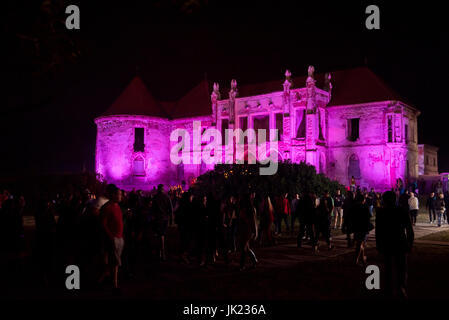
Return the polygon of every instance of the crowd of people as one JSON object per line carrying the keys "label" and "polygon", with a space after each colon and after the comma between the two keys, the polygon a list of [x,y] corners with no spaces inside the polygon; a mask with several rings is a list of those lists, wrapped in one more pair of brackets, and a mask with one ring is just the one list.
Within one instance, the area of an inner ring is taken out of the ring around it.
{"label": "crowd of people", "polygon": [[[391,276],[393,260],[398,267],[398,276],[401,290],[405,290],[406,268],[406,254],[410,251],[413,241],[413,229],[419,209],[419,201],[413,192],[404,191],[401,195],[392,190],[382,194],[376,192],[352,188],[343,193],[339,189],[331,196],[328,190],[319,196],[311,192],[291,195],[287,193],[272,195],[252,192],[220,198],[212,189],[207,193],[184,191],[178,187],[165,192],[162,184],[151,192],[135,191],[127,192],[110,183],[101,194],[95,195],[88,189],[57,196],[53,200],[47,195],[42,196],[35,210],[35,228],[34,254],[43,282],[47,285],[55,267],[75,264],[85,271],[92,283],[102,283],[109,279],[115,290],[119,291],[119,271],[126,277],[133,277],[137,259],[143,256],[151,260],[156,256],[163,261],[167,259],[165,239],[169,225],[176,225],[179,237],[175,253],[184,264],[212,265],[220,258],[228,267],[233,259],[239,258],[239,270],[247,269],[247,259],[251,260],[249,268],[255,268],[258,262],[253,246],[272,246],[280,237],[283,230],[297,238],[297,248],[309,244],[313,252],[319,252],[319,240],[323,238],[329,251],[334,248],[331,229],[340,229],[346,237],[348,247],[355,247],[355,264],[366,265],[367,259],[365,249],[369,232],[376,227],[376,243],[378,250],[386,256],[386,264]],[[24,241],[23,212],[26,204],[23,196],[14,197],[5,190],[0,195],[0,212],[5,228],[0,242],[5,250],[11,253],[23,251]],[[447,219],[448,195],[431,193],[427,201],[430,223],[437,221],[439,227]],[[300,226],[295,232],[296,220]]]}

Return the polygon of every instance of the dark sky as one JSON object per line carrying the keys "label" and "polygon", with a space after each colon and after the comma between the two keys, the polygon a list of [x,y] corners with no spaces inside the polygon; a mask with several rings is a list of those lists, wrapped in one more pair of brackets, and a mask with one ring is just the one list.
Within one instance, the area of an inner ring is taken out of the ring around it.
{"label": "dark sky", "polygon": [[[131,2],[42,0],[38,1],[15,0],[5,3],[2,21],[5,43],[1,59],[3,98],[0,107],[0,130],[1,138],[0,175],[9,175],[45,172],[78,171],[85,166],[93,172],[96,128],[93,119],[105,111],[138,71],[155,98],[170,100],[180,97],[207,75],[209,80],[227,84],[234,77],[241,83],[281,79],[287,67],[295,75],[305,75],[308,65],[314,65],[317,73],[358,66],[366,64],[400,94],[422,111],[419,121],[419,142],[439,146],[439,171],[449,171],[449,146],[447,138],[449,106],[447,94],[449,29],[443,9],[433,4],[395,1],[396,6],[381,3],[336,1],[311,3],[298,1],[290,3],[277,1],[266,4],[248,1],[173,1],[141,1],[145,6]],[[64,8],[70,4],[77,4],[81,12],[81,30],[67,30],[64,26]],[[381,30],[366,30],[365,25],[367,4],[377,4],[380,9]]]}

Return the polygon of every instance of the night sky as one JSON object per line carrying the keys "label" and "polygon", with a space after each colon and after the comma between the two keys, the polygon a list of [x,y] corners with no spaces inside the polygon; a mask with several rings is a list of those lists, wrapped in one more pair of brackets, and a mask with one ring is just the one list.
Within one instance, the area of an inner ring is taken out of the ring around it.
{"label": "night sky", "polygon": [[[1,140],[0,175],[23,175],[50,172],[78,172],[84,168],[94,171],[95,140],[96,130],[93,119],[106,110],[136,74],[140,75],[153,95],[160,100],[176,100],[205,78],[226,85],[235,77],[240,84],[281,79],[287,67],[296,76],[307,74],[307,65],[313,65],[318,73],[367,65],[391,87],[420,110],[418,142],[439,146],[439,172],[449,171],[449,145],[447,139],[449,106],[447,93],[449,27],[442,7],[425,3],[403,2],[394,7],[378,2],[355,2],[351,4],[341,1],[304,3],[295,0],[294,5],[277,1],[269,5],[247,1],[220,1],[227,6],[213,1],[142,1],[146,6],[124,2],[96,1],[30,1],[16,0],[3,3],[2,27],[4,43],[1,62],[3,98],[0,107],[0,134]],[[67,30],[64,25],[66,15],[63,10],[70,4],[78,4],[81,14],[81,30]],[[380,9],[380,30],[366,30],[365,25],[365,7],[376,3]]]}

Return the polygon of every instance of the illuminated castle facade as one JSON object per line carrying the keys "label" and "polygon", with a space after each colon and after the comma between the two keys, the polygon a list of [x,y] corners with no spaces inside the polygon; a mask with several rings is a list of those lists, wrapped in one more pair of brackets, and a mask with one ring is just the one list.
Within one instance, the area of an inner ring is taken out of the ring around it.
{"label": "illuminated castle facade", "polygon": [[278,129],[278,159],[291,161],[295,163],[305,162],[315,166],[317,171],[348,186],[353,176],[358,186],[383,190],[396,186],[396,182],[417,179],[420,172],[418,155],[417,120],[420,112],[402,99],[371,71],[366,67],[338,71],[331,74],[315,74],[313,67],[309,67],[307,76],[292,78],[290,72],[286,72],[283,80],[240,86],[232,79],[230,87],[220,89],[219,85],[203,81],[178,101],[164,102],[155,100],[139,77],[135,77],[105,114],[97,118],[96,171],[103,179],[117,184],[124,189],[148,189],[159,183],[171,185],[191,181],[214,166],[203,164],[173,164],[170,158],[170,150],[176,142],[170,142],[170,133],[177,128],[186,129],[192,138],[193,121],[201,121],[202,131],[213,126],[223,133],[225,129]]}

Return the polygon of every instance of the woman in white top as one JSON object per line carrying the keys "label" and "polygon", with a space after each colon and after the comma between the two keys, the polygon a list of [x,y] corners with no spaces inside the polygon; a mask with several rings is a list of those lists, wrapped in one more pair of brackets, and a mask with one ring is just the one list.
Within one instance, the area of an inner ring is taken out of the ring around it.
{"label": "woman in white top", "polygon": [[409,210],[411,219],[413,226],[416,224],[417,215],[418,215],[419,206],[419,202],[417,196],[416,198],[413,192],[410,193],[410,197],[408,200]]}

